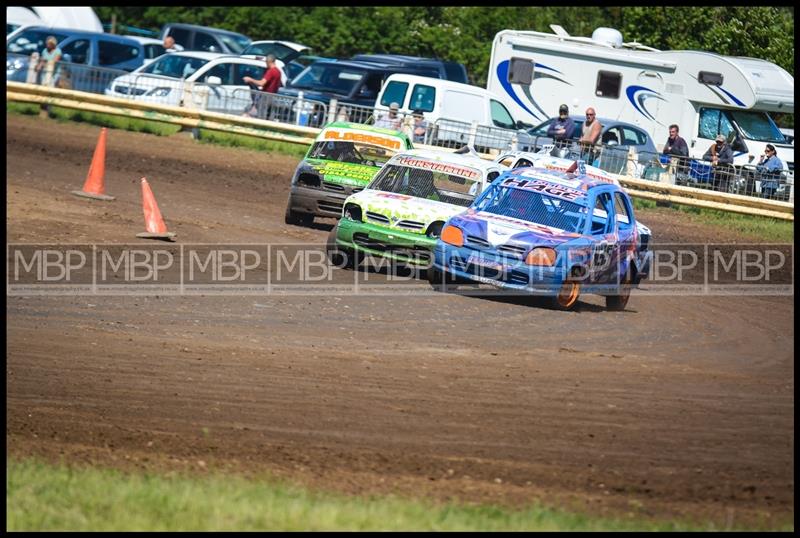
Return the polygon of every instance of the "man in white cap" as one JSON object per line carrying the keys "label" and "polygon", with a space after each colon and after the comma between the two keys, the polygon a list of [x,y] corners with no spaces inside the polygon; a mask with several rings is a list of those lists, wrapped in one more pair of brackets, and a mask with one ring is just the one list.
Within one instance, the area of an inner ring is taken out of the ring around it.
{"label": "man in white cap", "polygon": [[383,115],[376,120],[374,124],[377,127],[387,128],[388,129],[399,130],[401,126],[401,120],[398,115],[399,108],[399,104],[395,102],[391,102],[388,113],[389,114]]}
{"label": "man in white cap", "polygon": [[713,184],[716,189],[723,192],[727,192],[729,181],[734,171],[732,165],[734,159],[732,149],[727,143],[726,137],[721,133],[716,136],[715,143],[711,145],[703,157],[703,161],[710,161],[713,168]]}

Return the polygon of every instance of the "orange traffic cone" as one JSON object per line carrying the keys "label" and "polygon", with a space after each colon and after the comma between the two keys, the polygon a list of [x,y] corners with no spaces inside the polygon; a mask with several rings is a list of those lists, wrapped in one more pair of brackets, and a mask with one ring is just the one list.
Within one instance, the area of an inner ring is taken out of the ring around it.
{"label": "orange traffic cone", "polygon": [[72,191],[73,195],[89,198],[107,201],[114,200],[115,197],[105,194],[104,183],[107,128],[102,128],[96,147],[86,180],[82,191]]}
{"label": "orange traffic cone", "polygon": [[146,232],[136,234],[136,237],[142,238],[163,239],[171,241],[175,241],[176,233],[168,232],[153,194],[148,182],[143,176],[141,179],[143,204]]}

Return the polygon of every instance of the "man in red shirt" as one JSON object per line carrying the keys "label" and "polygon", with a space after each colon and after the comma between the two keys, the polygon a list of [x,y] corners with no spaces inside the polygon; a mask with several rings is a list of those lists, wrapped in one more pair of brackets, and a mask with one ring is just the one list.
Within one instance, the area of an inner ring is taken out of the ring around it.
{"label": "man in red shirt", "polygon": [[[243,81],[249,85],[256,86],[262,92],[273,94],[282,86],[281,77],[281,73],[276,64],[276,57],[271,54],[266,57],[266,63],[267,67],[261,80],[258,80],[248,76],[243,77]],[[262,108],[265,104],[267,109],[264,116],[268,116],[271,100],[270,96],[259,96],[254,99],[254,108]]]}

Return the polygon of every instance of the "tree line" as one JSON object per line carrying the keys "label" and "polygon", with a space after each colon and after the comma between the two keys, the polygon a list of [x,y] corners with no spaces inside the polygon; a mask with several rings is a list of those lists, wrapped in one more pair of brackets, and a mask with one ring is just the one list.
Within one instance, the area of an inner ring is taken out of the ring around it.
{"label": "tree line", "polygon": [[498,31],[505,29],[529,30],[551,32],[549,24],[559,24],[572,35],[589,37],[595,28],[603,26],[620,29],[626,42],[634,41],[663,50],[705,50],[725,55],[754,57],[772,61],[794,75],[794,7],[660,7],[656,6],[600,7],[593,6],[539,7],[406,7],[398,6],[364,7],[286,7],[226,6],[180,7],[176,6],[136,7],[107,6],[94,8],[103,22],[110,22],[113,15],[118,24],[156,30],[168,22],[182,22],[217,27],[242,33],[254,39],[277,39],[293,41],[310,46],[315,54],[336,57],[348,57],[358,53],[390,53],[442,58],[466,64],[471,84],[485,87],[493,38]]}

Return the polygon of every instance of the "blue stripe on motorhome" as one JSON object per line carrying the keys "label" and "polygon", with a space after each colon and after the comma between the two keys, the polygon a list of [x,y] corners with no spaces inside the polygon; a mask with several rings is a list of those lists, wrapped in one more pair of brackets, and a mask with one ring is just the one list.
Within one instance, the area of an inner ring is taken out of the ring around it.
{"label": "blue stripe on motorhome", "polygon": [[719,85],[719,89],[732,99],[736,104],[740,106],[745,107],[746,105],[732,94],[720,86]]}
{"label": "blue stripe on motorhome", "polygon": [[497,65],[497,75],[502,87],[513,100],[521,107],[535,118],[539,119],[538,115],[529,109],[516,94],[510,83],[508,81],[508,71],[510,60],[505,60]]}
{"label": "blue stripe on motorhome", "polygon": [[[644,100],[648,98],[656,98],[663,101],[664,99],[656,92],[643,86],[631,85],[626,90],[626,96],[638,112],[650,120],[655,120],[652,114],[644,107]],[[647,91],[652,93],[649,95],[635,95],[641,91]]]}

